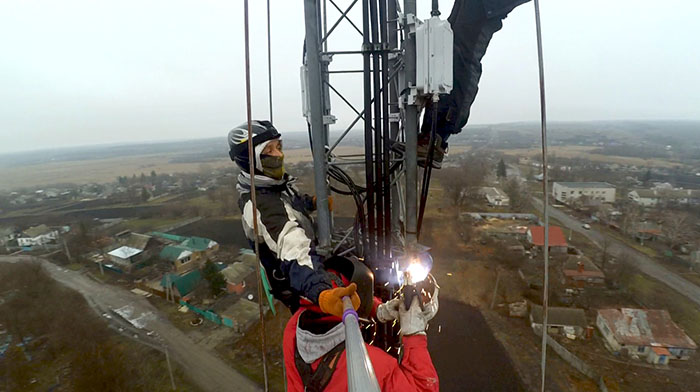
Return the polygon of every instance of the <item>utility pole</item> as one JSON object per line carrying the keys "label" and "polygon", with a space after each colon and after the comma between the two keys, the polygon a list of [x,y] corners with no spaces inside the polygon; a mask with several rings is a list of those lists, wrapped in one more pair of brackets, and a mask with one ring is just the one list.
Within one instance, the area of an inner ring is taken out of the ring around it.
{"label": "utility pole", "polygon": [[172,390],[175,391],[176,389],[171,364],[169,357],[169,351],[167,346],[165,346],[165,350],[166,360],[168,368],[171,384]]}

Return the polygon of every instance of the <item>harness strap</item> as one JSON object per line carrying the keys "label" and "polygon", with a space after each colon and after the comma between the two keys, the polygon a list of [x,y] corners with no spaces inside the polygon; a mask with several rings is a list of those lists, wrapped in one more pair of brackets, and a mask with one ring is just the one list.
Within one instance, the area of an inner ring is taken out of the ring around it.
{"label": "harness strap", "polygon": [[345,342],[342,342],[324,355],[315,371],[313,371],[311,365],[306,363],[301,357],[298,348],[295,348],[295,361],[296,367],[302,379],[306,392],[322,392],[330,381],[339,361],[341,355],[345,348]]}

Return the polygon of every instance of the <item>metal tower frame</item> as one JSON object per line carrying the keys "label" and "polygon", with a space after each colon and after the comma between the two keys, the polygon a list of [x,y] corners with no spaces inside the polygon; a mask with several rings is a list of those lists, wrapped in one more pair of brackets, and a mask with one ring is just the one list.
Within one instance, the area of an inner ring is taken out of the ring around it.
{"label": "metal tower frame", "polygon": [[[415,0],[404,0],[404,12],[399,20],[399,5],[397,0],[362,0],[362,29],[347,15],[361,1],[353,0],[343,9],[334,0],[304,0],[306,34],[305,47],[305,62],[307,73],[308,118],[314,163],[315,192],[317,197],[319,249],[323,252],[337,251],[352,242],[352,230],[334,230],[332,216],[328,208],[329,185],[328,175],[331,168],[352,165],[363,166],[365,171],[363,228],[359,242],[347,249],[361,254],[366,262],[377,271],[390,269],[392,256],[395,250],[402,252],[416,242],[417,190],[417,163],[416,159],[419,107],[420,102],[410,88],[415,84],[416,73],[415,58]],[[364,98],[361,111],[333,85],[332,74],[362,73]],[[331,113],[330,96],[331,92],[343,101],[355,114],[346,127],[339,137],[331,143],[329,139],[329,126],[337,120]],[[349,24],[359,33],[357,50],[327,51],[328,43],[339,24],[344,22]],[[359,121],[363,121],[365,150],[362,156],[337,154],[336,149]],[[361,56],[364,63],[362,70],[330,70],[333,56]],[[330,5],[341,14],[336,20],[329,21],[327,9]],[[399,140],[405,148],[395,149]]]}

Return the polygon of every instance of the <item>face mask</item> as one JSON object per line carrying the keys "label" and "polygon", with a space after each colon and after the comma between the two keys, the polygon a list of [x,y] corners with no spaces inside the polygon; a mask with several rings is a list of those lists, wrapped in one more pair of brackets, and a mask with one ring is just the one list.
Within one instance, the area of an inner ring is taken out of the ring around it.
{"label": "face mask", "polygon": [[263,174],[271,178],[279,180],[282,179],[285,173],[284,162],[284,155],[280,156],[273,156],[269,155],[261,154],[260,158],[261,160],[261,165],[263,169]]}

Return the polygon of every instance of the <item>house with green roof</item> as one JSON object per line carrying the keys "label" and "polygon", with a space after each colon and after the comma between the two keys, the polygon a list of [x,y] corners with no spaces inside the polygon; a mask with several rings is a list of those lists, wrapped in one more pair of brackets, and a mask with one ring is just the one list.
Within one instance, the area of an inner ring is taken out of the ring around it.
{"label": "house with green roof", "polygon": [[167,245],[160,251],[159,258],[161,259],[169,261],[173,264],[175,270],[179,275],[184,273],[200,267],[206,259],[203,254],[204,253],[188,247],[177,245]]}
{"label": "house with green roof", "polygon": [[194,236],[183,236],[174,234],[159,232],[151,232],[149,235],[160,239],[169,244],[161,250],[159,257],[172,262],[177,272],[182,273],[201,267],[206,260],[212,258],[215,252],[219,250],[219,245],[216,241],[206,238]]}
{"label": "house with green roof", "polygon": [[176,297],[184,297],[193,291],[202,280],[201,272],[196,268],[194,271],[181,275],[170,273],[166,273],[161,280],[161,286],[165,288],[169,285],[171,286]]}

